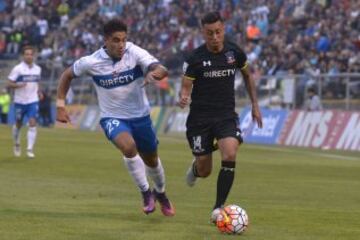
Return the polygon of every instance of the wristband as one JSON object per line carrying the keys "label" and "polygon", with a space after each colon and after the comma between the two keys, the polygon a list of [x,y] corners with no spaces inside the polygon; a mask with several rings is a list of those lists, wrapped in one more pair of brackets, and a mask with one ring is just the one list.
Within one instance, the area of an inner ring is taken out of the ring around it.
{"label": "wristband", "polygon": [[56,102],[56,107],[65,107],[65,100],[63,99],[57,99]]}

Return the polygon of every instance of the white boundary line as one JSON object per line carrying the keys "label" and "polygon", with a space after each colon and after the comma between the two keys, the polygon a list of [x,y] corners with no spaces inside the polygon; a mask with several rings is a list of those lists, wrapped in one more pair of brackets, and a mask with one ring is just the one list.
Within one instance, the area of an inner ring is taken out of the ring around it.
{"label": "white boundary line", "polygon": [[318,156],[326,158],[332,158],[334,159],[345,160],[360,161],[360,158],[351,156],[345,156],[337,154],[327,153],[323,153],[308,151],[304,148],[304,150],[288,149],[278,148],[277,146],[271,147],[262,146],[258,145],[248,145],[245,147],[256,149],[261,149],[265,150],[281,152],[296,153],[309,155]]}

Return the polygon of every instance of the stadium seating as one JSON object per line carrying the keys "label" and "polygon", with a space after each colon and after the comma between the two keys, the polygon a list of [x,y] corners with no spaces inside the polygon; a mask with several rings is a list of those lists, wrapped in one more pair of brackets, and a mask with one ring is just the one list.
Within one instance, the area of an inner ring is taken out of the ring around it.
{"label": "stadium seating", "polygon": [[[110,18],[120,16],[130,27],[129,39],[147,49],[167,65],[174,75],[180,74],[183,61],[188,52],[203,43],[199,27],[199,17],[210,10],[219,10],[226,21],[226,31],[227,37],[239,44],[247,54],[256,84],[260,86],[265,76],[280,76],[286,74],[300,74],[306,77],[298,83],[301,85],[299,91],[303,91],[303,86],[310,85],[317,74],[360,73],[360,67],[360,2],[340,0],[333,1],[319,0],[286,1],[282,0],[271,1],[267,0],[209,0],[204,2],[188,0],[179,1],[175,0],[162,1],[117,0],[77,1],[54,0],[42,1],[18,1],[0,0],[0,59],[15,56],[24,43],[34,43],[38,46],[40,55],[39,61],[43,67],[45,79],[53,81],[64,67],[72,64],[74,60],[95,50],[102,45],[102,24]],[[339,78],[329,78],[324,87],[330,88],[330,98],[344,98],[344,94],[337,92],[346,92]],[[355,89],[351,94],[355,98],[359,92],[359,84],[353,84]],[[251,35],[255,30],[256,36]]]}

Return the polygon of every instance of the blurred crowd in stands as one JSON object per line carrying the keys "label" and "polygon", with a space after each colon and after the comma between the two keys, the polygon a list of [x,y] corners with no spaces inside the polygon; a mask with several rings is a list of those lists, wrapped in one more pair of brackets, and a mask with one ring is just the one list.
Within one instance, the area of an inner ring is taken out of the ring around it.
{"label": "blurred crowd in stands", "polygon": [[60,31],[64,31],[68,26],[69,19],[75,16],[85,8],[88,4],[84,1],[50,0],[0,0],[0,53],[3,57],[7,55],[10,56],[18,54],[22,46],[28,44],[36,46],[40,51],[40,57],[48,57],[52,43],[46,42],[46,38],[53,32]]}
{"label": "blurred crowd in stands", "polygon": [[[52,60],[48,68],[63,70],[64,66],[70,65],[74,60],[95,50],[102,44],[102,24],[109,19],[119,16],[129,25],[129,40],[147,49],[161,60],[172,70],[180,72],[184,58],[188,52],[203,43],[199,27],[199,20],[206,11],[219,10],[226,21],[226,36],[236,42],[247,54],[253,74],[258,83],[263,75],[275,75],[287,73],[316,75],[322,73],[333,75],[342,72],[360,72],[360,0],[188,0],[97,0],[91,1],[71,0],[0,0],[0,59],[18,54],[20,46],[28,43],[38,46],[40,60]],[[85,12],[79,22],[71,21],[81,12]],[[92,4],[97,4],[96,12],[85,10]]]}

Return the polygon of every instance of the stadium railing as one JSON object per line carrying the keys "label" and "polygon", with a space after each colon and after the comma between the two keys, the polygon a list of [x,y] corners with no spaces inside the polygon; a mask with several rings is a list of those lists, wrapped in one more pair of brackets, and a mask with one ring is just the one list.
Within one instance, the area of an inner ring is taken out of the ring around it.
{"label": "stadium railing", "polygon": [[[285,74],[274,76],[264,76],[260,78],[257,83],[257,90],[261,105],[267,107],[275,107],[293,109],[301,109],[307,96],[307,89],[311,87],[315,90],[320,98],[325,109],[333,109],[356,110],[360,110],[360,73],[341,73],[337,74],[326,74],[312,75],[308,74],[296,75]],[[237,88],[237,101],[238,105],[246,104],[249,101],[244,101],[246,97],[244,85],[240,78],[240,83]]]}
{"label": "stadium railing", "polygon": [[[307,90],[310,87],[314,88],[322,100],[324,109],[333,109],[356,110],[360,110],[360,73],[339,73],[341,74],[299,75],[294,75],[284,74],[273,76],[264,76],[257,80],[257,91],[260,105],[264,107],[276,108],[301,109],[306,98]],[[171,75],[169,80],[171,88],[167,93],[162,92],[156,85],[149,85],[146,89],[151,105],[174,105],[177,101],[178,94],[181,83],[181,75]],[[72,81],[72,88],[74,95],[72,103],[77,104],[96,104],[96,93],[91,79],[85,77]],[[238,73],[235,83],[235,88],[236,106],[242,107],[250,103],[245,90],[244,83]],[[56,70],[52,70],[48,77],[42,81],[42,88],[47,90],[54,100],[58,82],[58,78],[61,71]],[[0,69],[0,88],[4,86],[10,69]]]}

